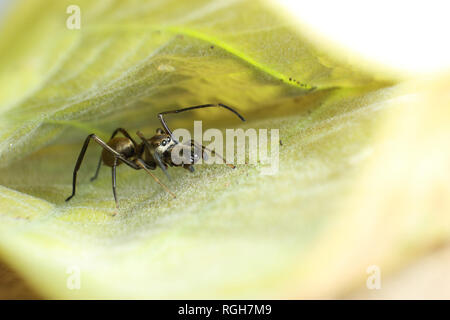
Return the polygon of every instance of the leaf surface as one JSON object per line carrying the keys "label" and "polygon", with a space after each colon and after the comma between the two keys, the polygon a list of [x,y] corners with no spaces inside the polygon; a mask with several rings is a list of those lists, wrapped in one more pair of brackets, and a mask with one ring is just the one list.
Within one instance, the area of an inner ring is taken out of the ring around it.
{"label": "leaf surface", "polygon": [[[0,38],[0,202],[0,256],[24,277],[44,297],[62,298],[276,298],[332,295],[354,286],[342,266],[351,266],[358,270],[358,279],[364,278],[366,263],[358,248],[338,240],[344,236],[352,239],[360,234],[361,221],[356,209],[347,209],[373,158],[380,139],[379,131],[389,110],[409,96],[390,80],[375,77],[313,45],[290,23],[259,1],[79,1],[82,17],[81,30],[68,30],[65,25],[67,1],[34,1],[32,5],[21,3],[12,11],[3,27],[6,34]],[[249,120],[244,125],[223,110],[204,110],[169,119],[171,126],[192,128],[192,119],[203,119],[205,127],[280,129],[280,171],[275,175],[261,175],[261,165],[240,165],[234,170],[224,166],[200,166],[193,174],[181,169],[173,169],[170,187],[178,196],[173,200],[147,175],[122,166],[118,169],[118,194],[121,207],[117,214],[112,197],[110,172],[104,167],[97,182],[89,183],[89,177],[94,173],[100,150],[92,143],[80,171],[77,196],[68,203],[63,202],[70,193],[73,167],[85,135],[95,132],[105,140],[116,127],[125,127],[133,133],[138,129],[150,136],[158,125],[156,114],[164,110],[218,101],[236,107]],[[330,252],[343,254],[348,250],[335,272],[349,281],[340,283],[325,277],[329,262],[324,257]],[[71,267],[81,270],[81,290],[68,290]],[[380,264],[390,260],[392,253],[405,252],[400,240],[390,250],[381,251]],[[434,229],[422,242],[429,245],[440,233]],[[384,221],[385,217],[372,213],[374,221]],[[33,25],[31,29],[23,24],[24,19]],[[374,240],[369,233],[367,243]]]}

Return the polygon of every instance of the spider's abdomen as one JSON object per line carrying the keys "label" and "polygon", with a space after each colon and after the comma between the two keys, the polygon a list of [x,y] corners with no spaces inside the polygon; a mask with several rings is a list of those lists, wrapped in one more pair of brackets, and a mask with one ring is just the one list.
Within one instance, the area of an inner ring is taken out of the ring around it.
{"label": "spider's abdomen", "polygon": [[[133,144],[130,139],[123,137],[116,137],[112,139],[106,144],[127,158],[133,157],[136,151]],[[105,149],[103,149],[102,154],[102,160],[106,166],[112,167],[114,163],[114,155],[109,152]],[[119,159],[116,165],[120,165],[122,163]]]}

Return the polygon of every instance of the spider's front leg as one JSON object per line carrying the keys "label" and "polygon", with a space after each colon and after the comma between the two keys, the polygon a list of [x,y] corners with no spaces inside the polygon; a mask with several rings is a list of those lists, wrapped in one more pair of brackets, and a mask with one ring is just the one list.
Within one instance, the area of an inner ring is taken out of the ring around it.
{"label": "spider's front leg", "polygon": [[203,152],[208,151],[211,155],[219,157],[226,165],[233,169],[235,169],[235,167],[233,164],[227,163],[226,159],[221,155],[213,150],[210,149],[196,142],[195,140],[191,139],[190,141],[191,145],[192,145],[198,148],[201,148]]}

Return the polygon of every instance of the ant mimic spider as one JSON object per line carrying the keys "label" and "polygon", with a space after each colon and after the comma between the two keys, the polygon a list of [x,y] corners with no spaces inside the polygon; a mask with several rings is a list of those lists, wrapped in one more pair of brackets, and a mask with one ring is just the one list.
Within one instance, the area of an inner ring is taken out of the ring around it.
{"label": "ant mimic spider", "polygon": [[[194,106],[176,110],[162,112],[157,115],[164,129],[158,128],[155,135],[149,139],[145,138],[141,132],[137,131],[137,136],[143,141],[138,145],[125,129],[119,128],[114,131],[108,143],[106,143],[94,134],[90,134],[86,139],[77,160],[73,173],[72,194],[65,200],[68,201],[75,195],[77,174],[82,162],[90,141],[92,140],[99,144],[103,149],[95,174],[91,179],[91,181],[95,180],[98,176],[102,163],[112,168],[112,186],[116,207],[118,207],[118,202],[116,194],[116,167],[123,163],[136,170],[144,169],[149,175],[169,193],[175,198],[175,194],[154,175],[150,170],[154,170],[158,167],[161,168],[165,175],[170,179],[167,170],[167,166],[181,166],[193,173],[194,169],[193,166],[201,158],[207,160],[206,151],[216,154],[225,164],[234,169],[234,165],[226,163],[225,159],[220,155],[191,139],[188,143],[181,143],[174,138],[171,131],[164,120],[164,115],[172,113],[178,113],[190,110],[211,107],[222,107],[236,114],[242,121],[246,121],[239,113],[230,107],[220,104],[209,104]],[[125,137],[115,137],[119,132]]]}

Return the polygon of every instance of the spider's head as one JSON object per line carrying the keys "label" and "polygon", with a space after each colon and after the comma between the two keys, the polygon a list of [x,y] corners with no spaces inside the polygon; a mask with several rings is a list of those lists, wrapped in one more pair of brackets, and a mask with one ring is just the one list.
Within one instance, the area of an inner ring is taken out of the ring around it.
{"label": "spider's head", "polygon": [[150,138],[146,138],[142,133],[138,131],[137,134],[150,149],[162,155],[176,144],[176,142],[172,139],[170,135],[164,132],[160,129],[158,129],[157,134]]}
{"label": "spider's head", "polygon": [[163,154],[171,148],[176,144],[174,140],[172,139],[170,135],[164,133],[162,134],[158,134],[149,139],[150,144],[154,149],[154,150],[160,154]]}

